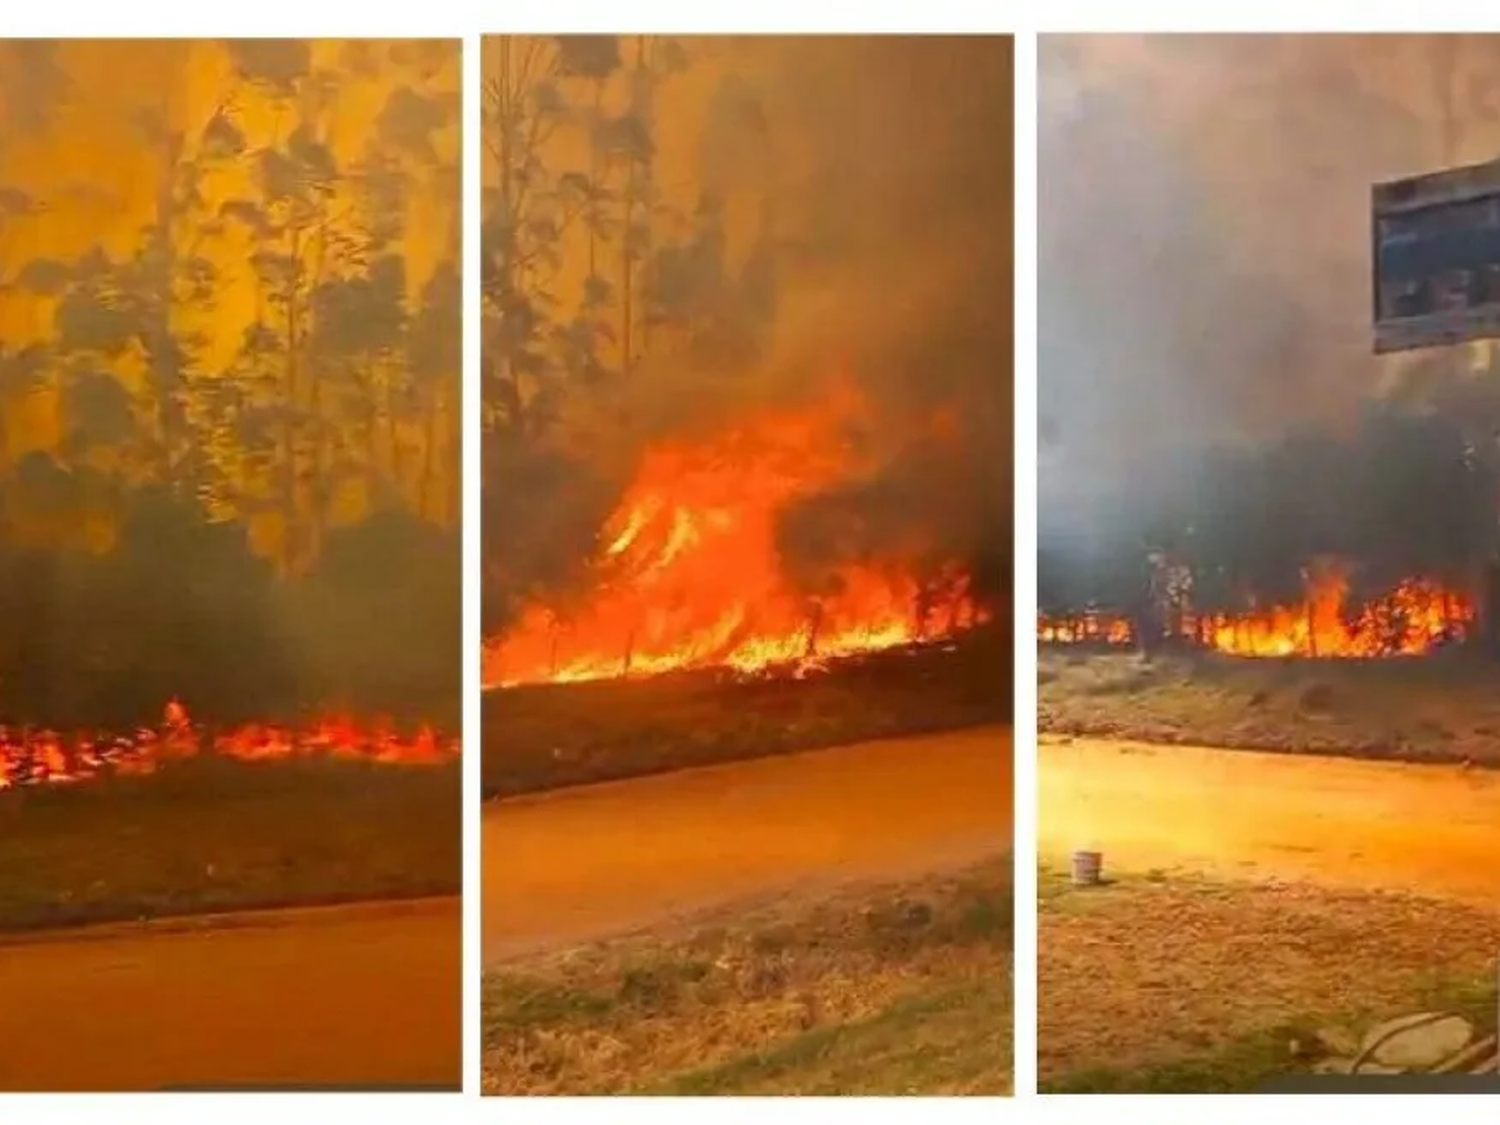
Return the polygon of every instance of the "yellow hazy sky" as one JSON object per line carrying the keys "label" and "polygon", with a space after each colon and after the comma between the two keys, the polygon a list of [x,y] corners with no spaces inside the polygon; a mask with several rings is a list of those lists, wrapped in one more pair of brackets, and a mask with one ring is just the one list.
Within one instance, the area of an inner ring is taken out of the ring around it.
{"label": "yellow hazy sky", "polygon": [[[58,299],[15,283],[29,263],[52,260],[67,265],[95,252],[121,263],[132,258],[170,197],[182,163],[198,157],[205,128],[221,112],[237,127],[246,143],[240,156],[213,161],[199,180],[200,203],[176,211],[172,251],[179,261],[197,255],[211,264],[216,275],[208,304],[175,303],[172,329],[202,339],[189,380],[211,380],[225,374],[257,314],[258,294],[251,233],[242,222],[219,222],[221,206],[234,200],[261,202],[255,153],[284,142],[294,128],[310,126],[345,174],[369,152],[389,97],[404,87],[437,105],[428,155],[382,145],[379,153],[407,173],[405,231],[397,248],[405,256],[409,301],[414,305],[439,262],[459,259],[461,116],[459,109],[461,50],[460,41],[307,41],[310,72],[321,81],[299,83],[296,94],[282,95],[239,74],[230,45],[220,41],[68,41],[0,44],[0,283],[0,345],[11,351],[50,338]],[[11,463],[32,451],[54,451],[68,433],[58,372],[46,372],[42,386],[0,402],[0,452]],[[354,177],[343,175],[336,182],[328,216],[331,227],[353,227],[363,216]],[[147,367],[144,351],[135,347],[107,360],[108,372],[137,390]],[[274,550],[276,517],[263,514],[252,519],[252,534],[266,550]],[[173,133],[184,139],[177,162],[165,137]]]}
{"label": "yellow hazy sky", "polygon": [[[19,99],[35,101],[27,87],[7,89],[0,146],[0,182],[37,200],[36,213],[6,219],[0,227],[0,280],[9,281],[24,263],[35,258],[73,259],[98,246],[112,257],[125,257],[139,242],[141,229],[152,221],[167,169],[162,146],[149,142],[140,122],[150,112],[188,135],[190,148],[220,106],[228,106],[251,151],[286,135],[297,124],[292,109],[237,77],[229,51],[218,41],[70,41],[56,43],[56,63],[67,83],[60,97],[36,128],[15,127],[26,108]],[[360,158],[388,95],[401,84],[454,96],[452,122],[434,138],[440,155],[452,163],[460,151],[458,42],[449,45],[447,62],[428,73],[430,59],[392,62],[386,44],[372,43],[378,64],[369,75],[351,71],[343,62],[348,41],[312,41],[313,66],[338,76],[326,115],[328,143],[341,164]],[[219,269],[222,282],[212,323],[198,326],[212,338],[208,366],[225,362],[254,313],[253,281],[245,235],[231,223],[222,237],[205,239],[196,249]],[[405,245],[412,291],[418,291],[440,259],[457,257],[459,201],[456,181],[420,183],[412,190]],[[12,289],[0,296],[0,337],[13,344],[47,333],[51,312],[48,302]],[[203,187],[209,211],[233,198],[253,198],[253,168],[247,159],[229,173],[213,175]]]}

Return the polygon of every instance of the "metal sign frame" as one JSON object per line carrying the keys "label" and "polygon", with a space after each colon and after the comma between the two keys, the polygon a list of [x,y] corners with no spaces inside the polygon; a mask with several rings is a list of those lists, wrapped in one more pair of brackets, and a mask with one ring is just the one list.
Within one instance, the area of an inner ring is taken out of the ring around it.
{"label": "metal sign frame", "polygon": [[[1375,353],[1381,354],[1500,338],[1500,160],[1374,184],[1371,193],[1372,313]],[[1419,295],[1416,312],[1392,313],[1389,275],[1399,259],[1411,275],[1413,258],[1446,261],[1447,265],[1415,271],[1421,275],[1404,283],[1407,298]]]}

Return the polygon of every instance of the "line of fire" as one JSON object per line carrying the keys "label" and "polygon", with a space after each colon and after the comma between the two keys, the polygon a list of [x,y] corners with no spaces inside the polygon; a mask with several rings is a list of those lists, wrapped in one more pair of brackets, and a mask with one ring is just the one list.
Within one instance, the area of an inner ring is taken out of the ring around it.
{"label": "line of fire", "polygon": [[[1043,515],[1039,548],[1039,643],[1153,647],[1185,645],[1245,657],[1367,658],[1423,655],[1462,643],[1500,653],[1500,435],[1484,421],[1485,383],[1480,377],[1447,387],[1429,409],[1417,409],[1403,396],[1371,404],[1341,432],[1306,429],[1253,449],[1225,446],[1204,449],[1191,479],[1140,474],[1107,497],[1091,532],[1081,536],[1072,522],[1054,531]],[[1500,334],[1500,166],[1488,163],[1375,186],[1371,197],[1375,351],[1384,354],[1485,340]],[[1408,395],[1415,396],[1450,360],[1429,355],[1410,368]]]}
{"label": "line of fire", "polygon": [[[976,1019],[975,1066],[986,1089],[1009,1089],[1010,1058],[979,1025],[1008,1019],[1011,630],[1011,53],[1009,39],[619,36],[495,36],[484,41],[484,706],[486,1093],[607,1093],[688,1081],[688,1062],[734,1071],[735,1059],[852,1018],[833,980],[812,984],[819,956],[860,963],[867,953],[835,943],[814,954],[823,926],[794,890],[811,879],[839,886],[838,912],[914,910],[912,957],[889,955],[873,966],[892,1003],[921,986],[914,967],[966,909],[986,927],[959,960],[995,971],[959,1019]],[[558,1032],[521,1003],[563,941],[582,941],[599,954],[595,987],[633,997],[645,957],[612,944],[620,930],[643,928],[661,961],[678,956],[669,918],[726,909],[735,934],[769,926],[744,904],[769,895],[793,937],[783,961],[763,950],[742,973],[730,951],[705,975]],[[899,870],[932,870],[897,902],[859,878]],[[910,799],[893,833],[874,828],[903,784]],[[623,1069],[599,1054],[616,1035],[639,1047]],[[574,822],[577,786],[599,795],[592,815]],[[757,1020],[771,995],[786,1000],[786,1019]],[[729,1032],[706,1042],[705,1012],[721,1013]],[[953,858],[988,865],[954,883]],[[846,1093],[883,1088],[873,1070]],[[811,1072],[787,1080],[805,1090],[824,1080]],[[578,850],[579,833],[608,845]]]}
{"label": "line of fire", "polygon": [[1495,949],[1500,941],[1500,886],[1491,864],[1500,830],[1500,733],[1493,706],[1500,680],[1500,139],[1496,126],[1500,36],[1404,35],[1041,35],[1039,42],[1037,829],[1038,1088],[1042,1092],[1238,1093],[1495,1089],[1500,1057]]}
{"label": "line of fire", "polygon": [[[0,838],[0,941],[27,932],[0,960],[0,1090],[95,1090],[458,1083],[460,826],[459,135],[460,43],[453,41],[258,40],[0,41]],[[106,1051],[63,1051],[88,1026],[113,1045]],[[71,940],[76,929],[106,926],[92,943]],[[405,1055],[384,1048],[423,1029]],[[177,916],[205,916],[185,938]]]}

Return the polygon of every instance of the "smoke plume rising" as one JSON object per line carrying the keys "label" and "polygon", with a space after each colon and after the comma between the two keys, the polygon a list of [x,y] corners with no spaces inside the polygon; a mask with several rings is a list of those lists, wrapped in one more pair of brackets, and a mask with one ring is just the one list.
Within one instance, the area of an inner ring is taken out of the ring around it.
{"label": "smoke plume rising", "polygon": [[[864,459],[883,467],[859,487],[815,498],[861,526],[862,550],[920,520],[936,540],[966,555],[1010,549],[1012,68],[1010,39],[790,37],[673,40],[673,65],[664,68],[662,42],[619,36],[615,55],[607,44],[565,46],[579,60],[590,45],[608,73],[594,86],[565,69],[554,83],[574,115],[607,118],[613,131],[647,135],[646,156],[616,177],[613,199],[649,180],[657,201],[638,271],[611,269],[607,325],[584,364],[575,352],[550,360],[539,342],[513,363],[504,353],[503,317],[491,315],[487,401],[509,403],[495,426],[487,472],[493,526],[513,529],[491,549],[506,588],[534,588],[569,566],[556,547],[563,538],[580,554],[609,507],[652,442],[719,433],[754,411],[814,400],[851,381],[870,406],[855,438]],[[587,307],[590,281],[618,251],[576,221],[559,238],[545,288],[552,311]],[[538,159],[553,175],[604,175],[587,133],[561,124]],[[492,139],[500,133],[495,84],[556,47],[514,39],[486,41]],[[598,490],[549,483],[507,502],[517,479],[557,482],[570,474],[538,469],[541,454],[517,452],[524,445],[562,451],[602,481]],[[492,208],[509,198],[494,140],[485,172]],[[784,528],[783,547],[792,557],[815,549],[794,516]],[[623,313],[617,308],[627,279],[648,312]],[[505,258],[500,224],[492,223],[486,254]],[[545,401],[558,422],[539,439],[542,412],[530,405]],[[647,84],[636,61],[650,54],[658,62]],[[946,456],[929,456],[936,427]],[[517,369],[552,366],[545,379]],[[572,523],[557,508],[584,514]],[[593,383],[567,369],[595,372]]]}
{"label": "smoke plume rising", "polygon": [[1110,481],[1193,470],[1195,449],[1219,441],[1256,441],[1304,424],[1346,425],[1366,398],[1384,393],[1411,358],[1375,359],[1370,326],[1369,193],[1371,183],[1493,157],[1500,134],[1500,40],[1493,36],[1043,36],[1039,49],[1039,409],[1042,429],[1041,512],[1104,494]]}

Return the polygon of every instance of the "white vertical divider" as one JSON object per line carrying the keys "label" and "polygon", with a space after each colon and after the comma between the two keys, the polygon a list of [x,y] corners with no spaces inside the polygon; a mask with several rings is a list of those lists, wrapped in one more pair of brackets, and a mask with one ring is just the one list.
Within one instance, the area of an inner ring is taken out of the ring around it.
{"label": "white vertical divider", "polygon": [[1014,394],[1015,499],[1014,504],[1014,785],[1014,1056],[1016,1097],[1025,1098],[1036,1092],[1037,946],[1037,811],[1036,758],[1037,694],[1035,626],[1036,612],[1037,318],[1037,36],[1029,30],[1014,35]]}
{"label": "white vertical divider", "polygon": [[480,36],[469,31],[463,38],[462,95],[462,374],[462,550],[463,626],[461,631],[463,756],[462,767],[463,919],[463,1081],[466,1095],[478,1094],[482,1047],[480,1039],[481,951],[482,924],[480,795],[481,763],[480,655],[481,651],[481,444],[480,325],[482,96]]}

